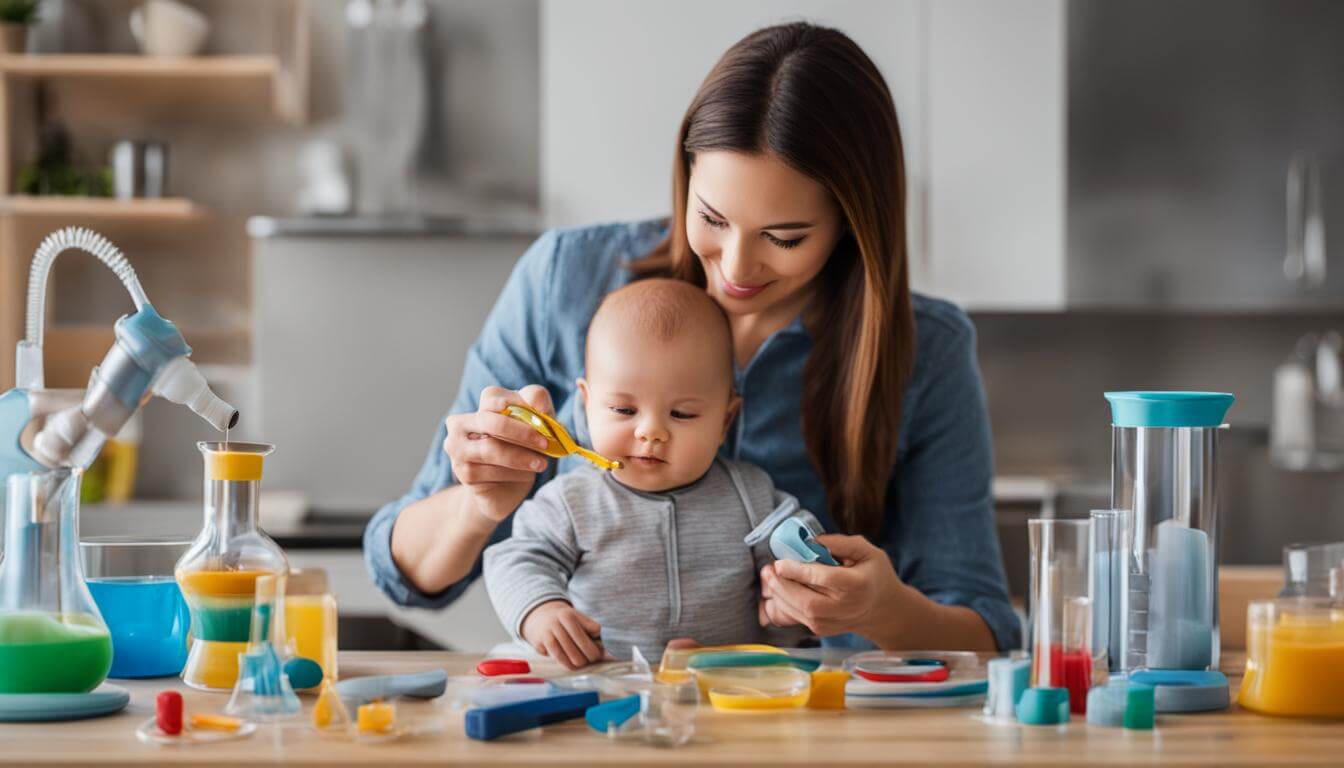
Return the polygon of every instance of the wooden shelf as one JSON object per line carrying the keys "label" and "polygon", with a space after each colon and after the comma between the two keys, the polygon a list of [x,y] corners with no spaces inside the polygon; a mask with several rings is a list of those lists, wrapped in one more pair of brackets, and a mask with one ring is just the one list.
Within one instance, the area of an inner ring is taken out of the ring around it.
{"label": "wooden shelf", "polygon": [[0,55],[0,73],[16,77],[55,79],[95,78],[99,79],[154,78],[217,80],[228,79],[271,79],[280,69],[278,57],[271,55],[231,55],[180,57],[156,57],[134,54],[21,54],[17,55]]}
{"label": "wooden shelf", "polygon": [[12,195],[0,197],[0,215],[49,219],[85,219],[101,221],[191,221],[203,219],[210,214],[207,209],[185,198],[143,198],[127,200],[108,198],[65,196],[36,196]]}
{"label": "wooden shelf", "polygon": [[206,117],[248,121],[273,117],[297,124],[306,118],[306,86],[273,55],[224,55],[168,58],[129,54],[26,54],[22,55],[0,55],[0,77],[16,86],[41,82],[54,90],[66,116],[93,119],[110,114],[128,113],[155,119],[195,119]]}

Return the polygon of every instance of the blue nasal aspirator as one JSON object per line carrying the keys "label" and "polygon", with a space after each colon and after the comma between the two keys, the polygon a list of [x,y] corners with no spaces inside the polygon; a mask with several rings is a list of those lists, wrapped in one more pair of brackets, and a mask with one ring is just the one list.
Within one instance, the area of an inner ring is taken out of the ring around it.
{"label": "blue nasal aspirator", "polygon": [[583,717],[588,709],[599,705],[599,696],[594,690],[572,693],[564,693],[518,702],[468,710],[465,714],[465,732],[468,737],[479,740],[489,740],[550,724]]}
{"label": "blue nasal aspirator", "polygon": [[778,506],[744,538],[744,543],[751,548],[768,539],[770,551],[775,558],[810,563],[817,562],[828,565],[840,565],[827,549],[815,539],[813,531],[797,516],[801,509],[797,499],[787,495]]}
{"label": "blue nasal aspirator", "polygon": [[770,548],[773,555],[778,559],[794,560],[806,563],[818,562],[827,565],[838,566],[839,564],[825,547],[816,541],[812,532],[802,521],[796,518],[784,519],[775,529],[770,538]]}

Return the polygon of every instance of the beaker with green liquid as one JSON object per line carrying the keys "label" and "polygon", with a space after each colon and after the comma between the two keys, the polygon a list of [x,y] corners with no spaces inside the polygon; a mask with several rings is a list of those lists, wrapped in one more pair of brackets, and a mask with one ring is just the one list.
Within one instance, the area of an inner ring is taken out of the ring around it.
{"label": "beaker with green liquid", "polygon": [[112,661],[111,636],[86,586],[78,546],[79,499],[82,470],[59,469],[50,471],[12,475],[8,478],[5,499],[5,531],[3,559],[0,563],[0,693],[79,693],[91,691],[107,677]]}

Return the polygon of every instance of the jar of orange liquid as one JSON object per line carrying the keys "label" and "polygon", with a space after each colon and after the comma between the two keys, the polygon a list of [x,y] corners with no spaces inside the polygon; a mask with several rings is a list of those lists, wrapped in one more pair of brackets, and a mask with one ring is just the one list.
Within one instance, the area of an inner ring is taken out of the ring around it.
{"label": "jar of orange liquid", "polygon": [[1246,668],[1237,701],[1244,708],[1267,714],[1290,716],[1344,718],[1344,603],[1322,598],[1287,598],[1253,602],[1248,607]]}
{"label": "jar of orange liquid", "polygon": [[336,681],[337,677],[337,603],[329,588],[327,573],[321,569],[304,569],[291,571],[286,581],[284,601],[284,616],[288,655],[312,659],[321,666],[324,680]]}
{"label": "jar of orange liquid", "polygon": [[266,443],[204,442],[197,444],[205,457],[204,522],[202,531],[175,567],[175,575],[191,616],[191,645],[181,679],[189,686],[209,690],[232,690],[238,676],[238,655],[247,649],[257,577],[288,572],[288,563],[281,548],[257,527],[259,490],[263,460],[275,447]]}

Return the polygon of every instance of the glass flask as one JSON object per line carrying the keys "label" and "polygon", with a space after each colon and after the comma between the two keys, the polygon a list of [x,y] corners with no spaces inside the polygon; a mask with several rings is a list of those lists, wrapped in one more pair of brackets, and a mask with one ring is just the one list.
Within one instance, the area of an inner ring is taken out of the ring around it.
{"label": "glass flask", "polygon": [[107,628],[85,584],[78,548],[79,499],[82,470],[62,469],[44,472],[10,475],[6,487],[4,557],[0,569],[0,693],[78,693],[91,691],[107,677],[112,661],[112,642]]}
{"label": "glass flask", "polygon": [[186,659],[190,617],[174,576],[175,565],[194,543],[191,538],[143,536],[105,536],[84,538],[80,543],[86,584],[112,636],[113,644],[112,678],[149,678],[180,675]]}
{"label": "glass flask", "polygon": [[176,578],[191,615],[192,644],[181,677],[188,686],[208,690],[232,690],[238,677],[238,656],[247,650],[257,577],[288,572],[287,560],[281,548],[257,527],[259,491],[264,459],[275,447],[266,443],[204,442],[198,444],[204,458],[204,522],[202,531],[174,569]]}

